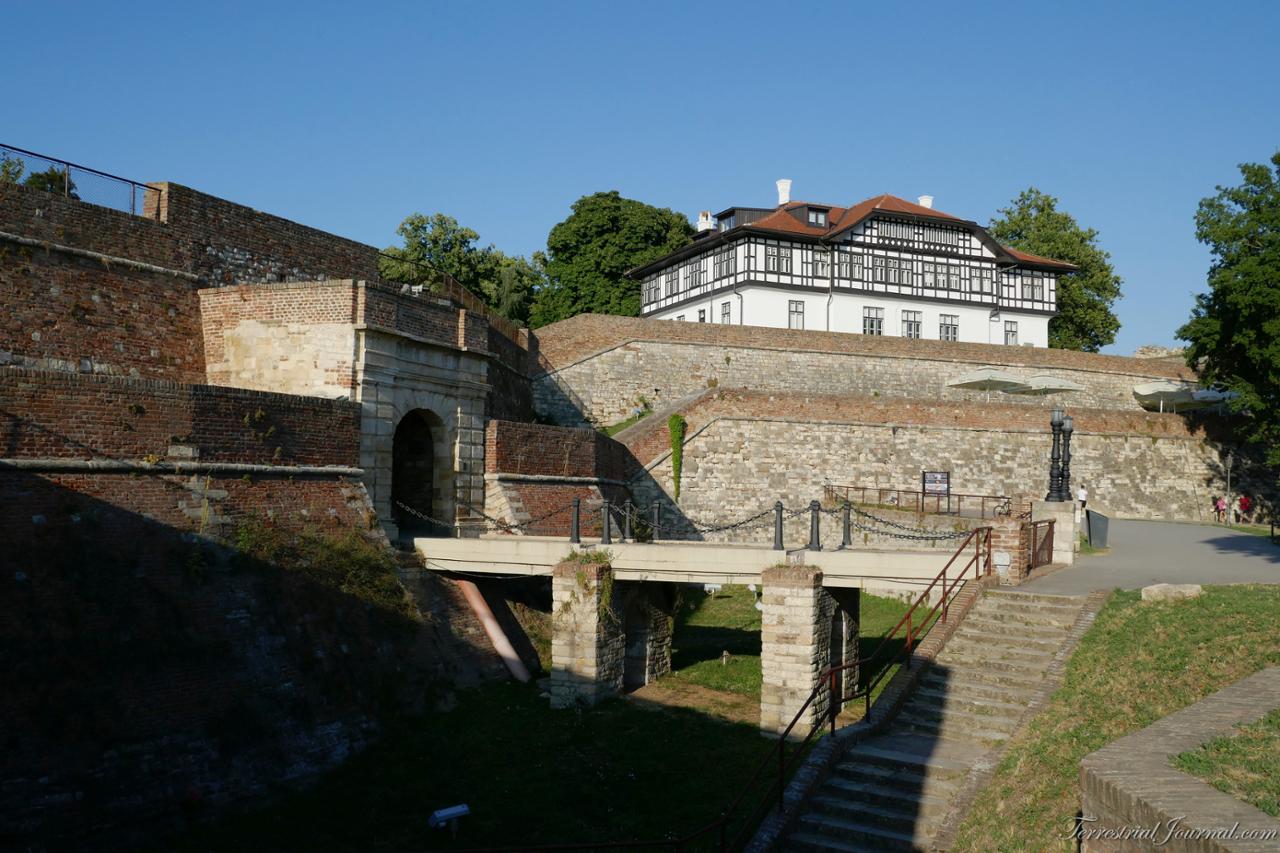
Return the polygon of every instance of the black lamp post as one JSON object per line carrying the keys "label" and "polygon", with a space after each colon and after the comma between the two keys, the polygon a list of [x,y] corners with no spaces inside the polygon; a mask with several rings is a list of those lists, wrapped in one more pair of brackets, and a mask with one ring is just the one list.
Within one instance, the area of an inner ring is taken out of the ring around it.
{"label": "black lamp post", "polygon": [[1074,427],[1072,416],[1064,416],[1061,429],[1063,438],[1062,457],[1062,464],[1060,478],[1060,501],[1072,501],[1070,474],[1070,462],[1071,458],[1070,443]]}
{"label": "black lamp post", "polygon": [[1049,489],[1045,501],[1062,501],[1061,488],[1061,435],[1063,420],[1063,410],[1054,408],[1051,413],[1050,423],[1053,437],[1049,478]]}

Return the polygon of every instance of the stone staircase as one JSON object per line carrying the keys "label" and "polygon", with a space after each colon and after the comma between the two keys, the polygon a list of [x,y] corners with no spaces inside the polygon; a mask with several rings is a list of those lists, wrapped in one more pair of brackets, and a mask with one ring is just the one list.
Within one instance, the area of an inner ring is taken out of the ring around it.
{"label": "stone staircase", "polygon": [[779,845],[783,851],[930,851],[939,826],[975,765],[989,763],[1017,726],[1041,688],[1049,665],[1065,641],[1085,602],[1085,597],[1039,595],[1008,591],[989,591],[976,603],[921,679],[886,732],[853,745],[808,802],[805,810]]}

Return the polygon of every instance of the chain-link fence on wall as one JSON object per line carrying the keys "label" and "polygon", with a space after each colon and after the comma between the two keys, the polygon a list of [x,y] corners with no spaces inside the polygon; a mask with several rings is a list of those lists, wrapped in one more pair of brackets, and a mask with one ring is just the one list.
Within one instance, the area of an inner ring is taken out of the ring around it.
{"label": "chain-link fence on wall", "polygon": [[162,190],[143,183],[16,147],[0,144],[0,184],[19,184],[53,194],[94,204],[149,218],[159,218],[162,202]]}

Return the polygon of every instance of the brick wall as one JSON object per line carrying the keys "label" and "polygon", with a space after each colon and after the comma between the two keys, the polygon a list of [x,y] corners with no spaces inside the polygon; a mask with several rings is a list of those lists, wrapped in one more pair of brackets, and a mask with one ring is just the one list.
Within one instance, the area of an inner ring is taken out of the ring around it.
{"label": "brick wall", "polygon": [[172,446],[194,447],[200,461],[356,467],[359,436],[358,406],[354,403],[243,390],[9,367],[0,369],[0,444],[9,458],[121,459],[168,458]]}
{"label": "brick wall", "polygon": [[842,334],[583,315],[536,331],[539,363],[535,369],[533,392],[537,412],[559,424],[614,423],[627,418],[641,396],[657,408],[711,388],[744,388],[781,392],[831,393],[958,402],[987,400],[988,393],[950,387],[948,383],[979,366],[997,365],[1024,379],[1042,371],[1081,384],[1085,391],[1042,398],[994,393],[995,401],[1037,408],[1050,404],[1141,411],[1131,392],[1135,383],[1165,378],[1194,380],[1190,372],[1165,360],[1143,360],[1066,351]]}
{"label": "brick wall", "polygon": [[65,370],[143,376],[191,382],[203,380],[204,361],[200,337],[200,315],[193,282],[182,278],[0,240],[0,365],[13,362]]}

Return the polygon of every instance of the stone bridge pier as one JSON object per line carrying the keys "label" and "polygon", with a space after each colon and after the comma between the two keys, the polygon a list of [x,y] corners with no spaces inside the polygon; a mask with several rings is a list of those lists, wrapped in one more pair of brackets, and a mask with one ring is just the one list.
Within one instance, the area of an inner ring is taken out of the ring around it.
{"label": "stone bridge pier", "polygon": [[[760,726],[763,732],[779,734],[785,730],[818,684],[825,668],[856,662],[858,652],[860,588],[824,588],[822,571],[810,565],[774,566],[762,572],[762,678]],[[824,690],[807,710],[791,734],[802,739],[814,723],[826,718],[830,710],[831,693]],[[851,696],[857,685],[858,672],[856,668],[839,674],[833,695],[841,702]]]}
{"label": "stone bridge pier", "polygon": [[[605,698],[636,689],[670,672],[672,632],[677,583],[616,579],[610,564],[568,560],[559,563],[552,571],[552,644],[551,705],[558,708],[593,705]],[[827,667],[857,661],[860,589],[824,587],[821,570],[797,564],[762,571],[762,677],[760,725],[764,733],[780,734],[800,710]],[[793,733],[799,738],[829,713],[831,695],[824,691],[808,709]],[[837,702],[849,698],[857,686],[857,669],[842,673],[836,684]]]}
{"label": "stone bridge pier", "polygon": [[671,667],[671,642],[676,591],[675,583],[614,580],[614,570],[609,564],[566,560],[555,567],[552,574],[552,644],[551,705],[556,708],[593,705],[605,698],[641,687],[669,672]]}

